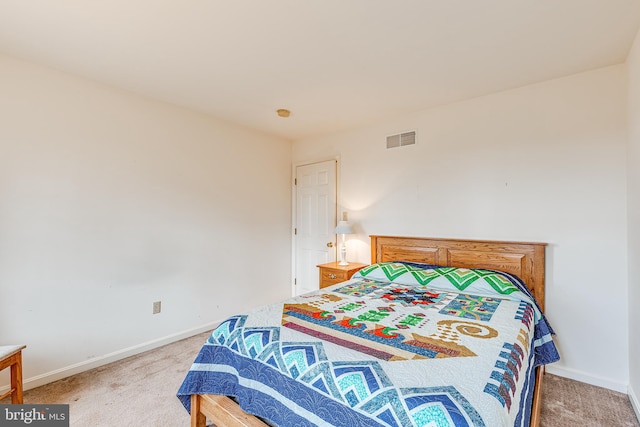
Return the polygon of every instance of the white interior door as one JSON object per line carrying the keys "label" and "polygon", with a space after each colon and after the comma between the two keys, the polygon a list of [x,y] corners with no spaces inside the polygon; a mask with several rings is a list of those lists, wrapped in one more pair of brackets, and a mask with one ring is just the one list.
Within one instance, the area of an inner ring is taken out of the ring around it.
{"label": "white interior door", "polygon": [[319,289],[319,273],[316,265],[336,260],[336,246],[334,230],[336,222],[336,160],[296,167],[296,174],[296,265],[296,295]]}

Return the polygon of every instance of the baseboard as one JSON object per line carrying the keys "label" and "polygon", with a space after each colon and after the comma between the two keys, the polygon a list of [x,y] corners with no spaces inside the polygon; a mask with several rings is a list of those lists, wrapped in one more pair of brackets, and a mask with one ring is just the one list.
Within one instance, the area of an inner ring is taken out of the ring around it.
{"label": "baseboard", "polygon": [[584,372],[557,366],[551,364],[546,366],[546,372],[552,374],[589,384],[605,388],[626,394],[628,391],[628,384],[611,380],[609,379],[597,376]]}
{"label": "baseboard", "polygon": [[638,397],[635,393],[631,386],[632,385],[629,385],[628,390],[628,395],[632,406],[635,412],[636,417],[640,423],[640,400],[639,402]]}
{"label": "baseboard", "polygon": [[[202,333],[213,330],[220,322],[212,322],[199,327],[187,330],[149,341],[104,355],[92,358],[82,362],[26,379],[22,382],[24,390],[28,390],[92,369],[135,355]],[[8,386],[0,387],[0,394],[8,390]]]}

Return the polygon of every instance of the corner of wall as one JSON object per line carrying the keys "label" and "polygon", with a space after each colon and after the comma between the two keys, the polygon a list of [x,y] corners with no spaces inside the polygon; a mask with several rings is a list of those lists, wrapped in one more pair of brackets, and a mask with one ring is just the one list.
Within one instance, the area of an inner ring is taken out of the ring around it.
{"label": "corner of wall", "polygon": [[632,406],[635,412],[637,418],[640,423],[640,402],[631,385],[629,385],[628,390],[628,395]]}
{"label": "corner of wall", "polygon": [[640,186],[640,175],[638,171],[640,166],[640,80],[638,76],[640,71],[640,29],[636,36],[626,61],[628,101],[628,114],[627,183],[628,237],[628,297],[629,305],[628,309],[629,337],[629,380],[628,393],[638,419],[640,419],[640,404],[635,391],[640,390],[640,366],[637,355],[640,350],[640,336],[637,332],[640,325],[640,316],[634,304],[640,296],[640,284],[638,280],[639,266],[632,261],[640,255],[639,221],[640,217],[640,197],[638,193]]}

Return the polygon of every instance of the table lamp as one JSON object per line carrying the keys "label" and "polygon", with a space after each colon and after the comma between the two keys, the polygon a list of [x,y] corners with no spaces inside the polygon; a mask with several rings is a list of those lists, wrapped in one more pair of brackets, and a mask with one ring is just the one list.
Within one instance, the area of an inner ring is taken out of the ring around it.
{"label": "table lamp", "polygon": [[341,234],[342,238],[340,250],[340,261],[338,265],[342,265],[344,266],[350,264],[346,260],[346,251],[345,234],[353,234],[353,230],[350,224],[345,220],[339,221],[335,230],[335,234]]}

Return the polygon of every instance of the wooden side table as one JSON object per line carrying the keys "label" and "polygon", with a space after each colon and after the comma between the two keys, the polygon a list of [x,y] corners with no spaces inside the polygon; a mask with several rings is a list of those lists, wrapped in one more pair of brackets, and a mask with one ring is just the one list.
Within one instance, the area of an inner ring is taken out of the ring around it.
{"label": "wooden side table", "polygon": [[345,266],[341,266],[338,262],[333,262],[329,263],[318,265],[320,277],[319,286],[321,289],[349,279],[359,270],[367,266],[367,264],[351,263]]}
{"label": "wooden side table", "polygon": [[22,357],[21,352],[27,346],[23,345],[19,345],[15,346],[0,346],[0,371],[10,367],[10,375],[11,377],[10,390],[4,394],[0,396],[0,400],[1,400],[11,395],[11,404],[23,404],[22,366]]}

